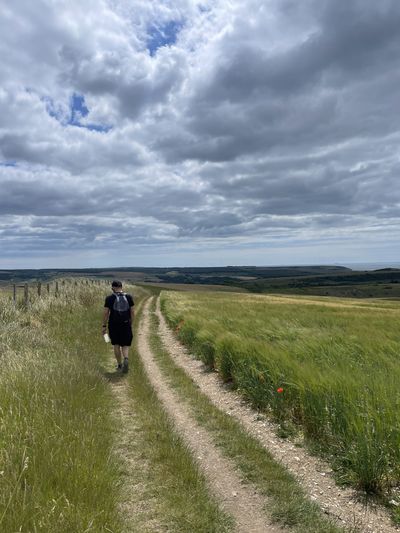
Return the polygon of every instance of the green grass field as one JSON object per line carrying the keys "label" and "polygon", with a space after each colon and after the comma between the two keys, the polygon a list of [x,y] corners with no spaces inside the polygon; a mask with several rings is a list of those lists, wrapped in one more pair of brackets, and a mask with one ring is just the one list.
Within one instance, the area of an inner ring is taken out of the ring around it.
{"label": "green grass field", "polygon": [[240,294],[163,292],[161,301],[164,314],[183,342],[208,365],[217,369],[225,380],[230,380],[257,407],[271,412],[281,424],[282,435],[295,432],[304,434],[306,441],[330,458],[341,480],[351,483],[368,492],[386,493],[400,481],[400,398],[399,394],[400,372],[399,358],[400,336],[400,304],[375,300],[366,301],[299,297],[287,297]]}

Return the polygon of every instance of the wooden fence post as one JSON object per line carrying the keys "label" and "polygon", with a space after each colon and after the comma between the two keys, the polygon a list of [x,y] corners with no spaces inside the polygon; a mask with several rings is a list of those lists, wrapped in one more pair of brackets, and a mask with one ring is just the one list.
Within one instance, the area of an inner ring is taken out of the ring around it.
{"label": "wooden fence post", "polygon": [[29,304],[29,292],[28,285],[26,282],[24,285],[24,302],[25,308],[27,308]]}
{"label": "wooden fence post", "polygon": [[14,305],[16,305],[17,295],[17,289],[16,284],[13,284],[13,301]]}
{"label": "wooden fence post", "polygon": [[37,291],[38,297],[41,297],[41,282],[38,282],[37,285]]}
{"label": "wooden fence post", "polygon": [[46,288],[47,288],[47,292],[49,295],[50,291],[50,285],[48,282]]}
{"label": "wooden fence post", "polygon": [[55,293],[57,297],[59,293],[59,285],[58,281],[56,281],[55,286]]}

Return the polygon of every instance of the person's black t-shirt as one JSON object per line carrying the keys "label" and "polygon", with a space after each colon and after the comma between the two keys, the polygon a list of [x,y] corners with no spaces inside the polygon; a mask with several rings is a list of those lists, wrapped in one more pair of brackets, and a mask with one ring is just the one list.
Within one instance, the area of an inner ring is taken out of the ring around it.
{"label": "person's black t-shirt", "polygon": [[[105,307],[109,308],[110,312],[109,319],[109,325],[114,325],[112,324],[118,325],[119,323],[119,317],[114,309],[114,304],[116,297],[115,293],[112,294],[106,297],[104,307]],[[125,295],[129,305],[129,325],[130,323],[130,308],[134,306],[134,301],[132,295],[125,293],[120,293]]]}

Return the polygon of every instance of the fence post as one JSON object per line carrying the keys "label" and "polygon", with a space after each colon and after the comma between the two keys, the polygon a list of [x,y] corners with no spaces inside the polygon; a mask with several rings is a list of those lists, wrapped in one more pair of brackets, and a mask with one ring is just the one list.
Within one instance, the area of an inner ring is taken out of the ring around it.
{"label": "fence post", "polygon": [[17,291],[16,284],[13,284],[13,301],[14,305],[16,305],[17,295]]}
{"label": "fence post", "polygon": [[47,292],[49,295],[50,291],[50,285],[48,282],[46,288],[47,288]]}
{"label": "fence post", "polygon": [[55,293],[57,297],[59,293],[59,285],[58,281],[56,281],[55,286]]}
{"label": "fence post", "polygon": [[41,282],[38,282],[37,285],[37,291],[38,297],[41,297]]}
{"label": "fence post", "polygon": [[24,302],[25,308],[27,308],[29,303],[29,292],[28,285],[26,282],[24,285]]}

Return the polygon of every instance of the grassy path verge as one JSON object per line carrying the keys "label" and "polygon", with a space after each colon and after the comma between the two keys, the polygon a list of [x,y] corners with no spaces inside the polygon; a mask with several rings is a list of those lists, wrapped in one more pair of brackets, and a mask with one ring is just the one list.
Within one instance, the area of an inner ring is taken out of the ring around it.
{"label": "grassy path verge", "polygon": [[304,533],[309,532],[338,532],[344,530],[327,519],[316,504],[309,499],[294,478],[288,471],[274,460],[271,455],[232,418],[216,408],[206,396],[200,392],[198,388],[182,369],[176,366],[163,346],[158,334],[158,319],[153,305],[153,310],[151,330],[151,346],[159,365],[169,384],[179,395],[181,399],[190,410],[199,424],[208,430],[224,454],[235,461],[243,476],[247,481],[253,483],[270,500],[272,518],[278,523],[295,531]]}

